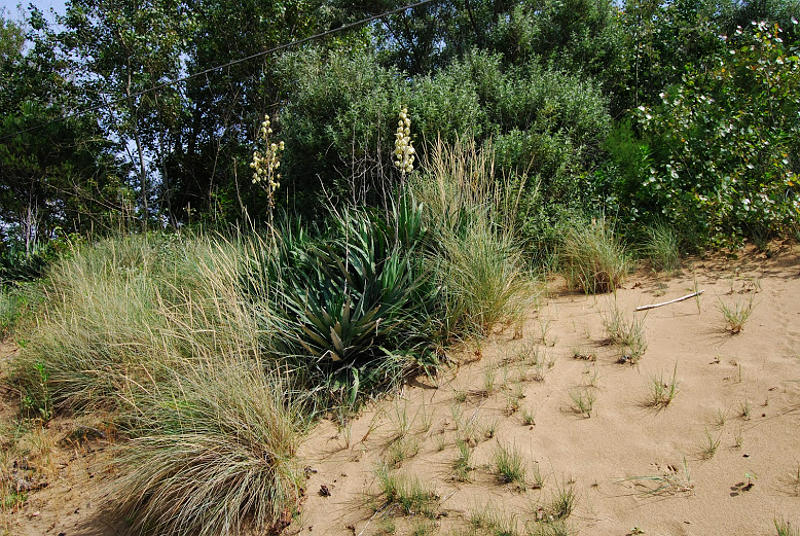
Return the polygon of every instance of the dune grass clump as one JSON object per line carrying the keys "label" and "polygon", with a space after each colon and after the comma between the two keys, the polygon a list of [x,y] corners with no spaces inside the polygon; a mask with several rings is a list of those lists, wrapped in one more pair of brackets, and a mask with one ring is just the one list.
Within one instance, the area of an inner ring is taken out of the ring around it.
{"label": "dune grass clump", "polygon": [[472,531],[470,534],[475,534],[495,536],[521,536],[515,516],[502,511],[498,509],[492,504],[487,504],[482,508],[473,510],[470,514],[469,521]]}
{"label": "dune grass clump", "polygon": [[535,293],[532,281],[524,268],[520,252],[514,244],[513,235],[497,229],[489,222],[474,223],[460,233],[442,237],[440,243],[443,250],[442,260],[437,265],[437,280],[446,282],[447,302],[450,313],[454,313],[453,317],[465,330],[484,335],[491,333],[495,328],[520,325]]}
{"label": "dune grass clump", "polygon": [[279,377],[265,375],[259,362],[219,363],[210,355],[208,360],[174,376],[171,381],[140,386],[131,392],[131,404],[125,411],[126,431],[133,437],[118,447],[116,459],[121,475],[112,485],[109,506],[119,517],[130,521],[129,532],[135,535],[145,530],[161,534],[192,535],[237,535],[246,530],[266,532],[288,521],[295,510],[302,492],[304,476],[295,454],[301,436],[302,422],[299,413],[287,399],[287,386]]}
{"label": "dune grass clump", "polygon": [[495,473],[500,481],[508,484],[512,483],[522,490],[526,489],[527,485],[526,479],[527,473],[524,459],[517,449],[512,446],[508,446],[498,445],[495,451],[493,459]]}
{"label": "dune grass clump", "polygon": [[421,515],[431,518],[435,517],[438,509],[439,497],[435,491],[418,480],[405,474],[392,472],[387,466],[383,465],[377,468],[376,473],[381,497],[384,507],[395,508],[405,515]]}
{"label": "dune grass clump", "polygon": [[627,317],[621,310],[615,302],[610,312],[603,317],[603,324],[607,334],[607,341],[622,348],[623,354],[619,362],[628,362],[635,364],[646,352],[648,345],[644,330],[644,317]]}
{"label": "dune grass clump", "polygon": [[457,440],[456,444],[458,451],[458,455],[453,463],[454,478],[460,482],[469,482],[471,479],[471,473],[474,469],[472,458],[472,449],[466,441],[461,440]]}
{"label": "dune grass clump", "polygon": [[242,332],[254,324],[243,322],[240,302],[231,273],[235,252],[232,244],[191,236],[136,235],[102,241],[92,246],[81,246],[73,255],[58,262],[49,270],[37,316],[37,328],[22,351],[11,362],[11,378],[33,410],[51,401],[56,411],[116,408],[119,402],[118,394],[129,381],[138,381],[150,374],[179,367],[196,348],[215,350],[242,337]]}
{"label": "dune grass clump", "polygon": [[100,409],[111,410],[127,441],[121,443],[115,459],[121,473],[109,495],[110,506],[129,522],[132,534],[147,530],[178,535],[235,534],[249,526],[263,531],[277,525],[293,511],[299,498],[301,482],[294,455],[302,423],[287,394],[297,388],[273,377],[279,367],[265,351],[266,339],[259,328],[258,309],[242,298],[240,268],[245,254],[242,241],[199,236],[141,235],[106,240],[79,249],[50,268],[39,310],[38,328],[12,362],[12,380],[21,392],[23,409],[44,420],[59,412],[84,412]]}
{"label": "dune grass clump", "polygon": [[679,242],[678,237],[673,229],[665,225],[659,225],[648,230],[648,235],[643,250],[644,255],[650,262],[651,267],[656,271],[671,272],[679,269],[681,264]]}
{"label": "dune grass clump", "polygon": [[672,377],[666,381],[662,374],[652,377],[650,381],[650,393],[646,404],[651,407],[660,409],[669,406],[679,391],[677,377],[677,362],[674,367]]}
{"label": "dune grass clump", "polygon": [[630,261],[624,247],[619,241],[612,228],[605,220],[601,219],[587,224],[571,222],[566,227],[560,254],[560,264],[569,288],[592,294],[612,292],[620,286],[630,269]]}
{"label": "dune grass clump", "polygon": [[590,418],[592,414],[596,397],[592,390],[584,386],[582,386],[570,391],[570,397],[572,401],[572,410],[576,413],[586,418]]}
{"label": "dune grass clump", "polygon": [[525,265],[517,233],[517,208],[522,191],[521,184],[515,187],[509,182],[495,177],[491,148],[478,149],[474,141],[447,145],[439,141],[429,151],[423,166],[426,172],[417,176],[411,187],[415,196],[425,207],[425,220],[431,233],[429,262],[438,284],[443,290],[443,303],[446,310],[443,320],[445,333],[459,337],[469,334],[485,335],[497,328],[512,326],[518,331],[527,311],[534,302],[537,292],[535,282]]}

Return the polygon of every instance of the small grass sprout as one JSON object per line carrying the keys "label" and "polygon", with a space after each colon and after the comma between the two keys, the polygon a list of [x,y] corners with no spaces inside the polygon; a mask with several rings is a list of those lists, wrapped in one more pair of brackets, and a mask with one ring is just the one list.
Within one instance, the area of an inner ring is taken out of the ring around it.
{"label": "small grass sprout", "polygon": [[583,387],[579,387],[574,389],[569,393],[572,401],[572,408],[574,412],[583,416],[586,418],[590,418],[592,414],[594,402],[595,402],[596,398],[594,394],[589,388]]}
{"label": "small grass sprout", "polygon": [[740,407],[739,416],[745,420],[749,420],[751,415],[751,408],[749,400],[745,399],[744,401],[740,403]]}
{"label": "small grass sprout", "polygon": [[628,362],[632,364],[636,363],[645,353],[648,346],[644,330],[644,326],[645,316],[639,317],[626,317],[615,302],[609,314],[603,316],[603,323],[607,334],[608,342],[621,348],[623,352],[620,362]]}
{"label": "small grass sprout", "polygon": [[716,428],[724,428],[727,420],[727,410],[723,409],[717,409],[716,413],[714,417],[714,421],[713,423]]}
{"label": "small grass sprout", "polygon": [[743,443],[743,430],[741,426],[736,429],[736,430],[733,435],[734,439],[734,448],[738,449],[742,447]]}
{"label": "small grass sprout", "polygon": [[513,515],[509,515],[503,512],[497,511],[493,505],[487,504],[483,508],[473,510],[470,514],[469,522],[472,528],[479,532],[479,534],[487,534],[491,536],[519,536],[517,529],[517,522]]}
{"label": "small grass sprout", "polygon": [[392,472],[387,465],[380,465],[376,471],[381,496],[384,502],[383,507],[396,509],[406,515],[421,515],[431,518],[435,517],[438,508],[439,498],[435,490],[422,483],[419,479],[411,477],[405,474]]}
{"label": "small grass sprout", "polygon": [[665,381],[663,374],[652,377],[650,383],[650,394],[647,403],[648,406],[656,408],[666,408],[673,400],[679,391],[677,377],[677,362],[673,369],[673,373],[669,381]]}
{"label": "small grass sprout", "polygon": [[714,438],[707,429],[705,432],[706,439],[705,443],[701,449],[700,454],[701,458],[707,460],[711,459],[715,455],[720,444],[721,438],[719,437]]}
{"label": "small grass sprout", "polygon": [[742,331],[750,316],[754,307],[754,301],[752,296],[745,300],[738,300],[730,304],[720,301],[719,308],[724,320],[725,326],[725,330],[732,335],[738,334]]}
{"label": "small grass sprout", "polygon": [[800,497],[800,463],[798,463],[795,469],[794,469],[789,473],[789,477],[788,479],[792,494],[797,497]]}
{"label": "small grass sprout", "polygon": [[458,440],[456,444],[459,453],[453,463],[454,478],[460,482],[469,482],[471,479],[471,472],[473,471],[474,467],[471,460],[472,456],[472,449],[466,441]]}
{"label": "small grass sprout", "polygon": [[635,487],[639,489],[644,495],[663,497],[678,495],[687,495],[693,493],[694,486],[686,459],[684,457],[682,471],[670,463],[660,474],[634,477],[626,479],[626,481],[633,481]]}
{"label": "small grass sprout", "polygon": [[547,521],[556,521],[568,518],[573,512],[576,502],[576,495],[572,485],[567,484],[558,487],[551,497],[545,508],[545,512],[547,516]]}
{"label": "small grass sprout", "polygon": [[785,520],[778,520],[776,519],[773,521],[777,536],[800,536],[800,529],[792,525],[789,521]]}
{"label": "small grass sprout", "polygon": [[416,438],[410,437],[402,437],[392,441],[387,449],[387,463],[391,466],[400,466],[404,460],[414,457],[419,452],[420,446]]}
{"label": "small grass sprout", "polygon": [[534,409],[527,408],[523,408],[521,414],[522,421],[523,425],[528,426],[535,426],[535,417],[536,413]]}

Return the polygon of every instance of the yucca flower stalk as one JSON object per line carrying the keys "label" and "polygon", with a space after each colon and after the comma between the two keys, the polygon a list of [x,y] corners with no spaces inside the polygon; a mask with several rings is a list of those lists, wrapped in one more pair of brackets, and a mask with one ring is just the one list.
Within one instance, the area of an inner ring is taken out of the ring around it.
{"label": "yucca flower stalk", "polygon": [[257,147],[261,146],[262,150],[256,149],[253,153],[253,158],[250,166],[253,170],[253,183],[261,187],[268,194],[268,215],[270,227],[272,226],[275,201],[274,197],[276,191],[280,186],[281,175],[278,171],[280,166],[280,156],[284,148],[284,142],[270,142],[273,131],[269,116],[265,115],[257,140]]}
{"label": "yucca flower stalk", "polygon": [[399,114],[398,125],[395,136],[394,164],[400,171],[403,178],[414,170],[415,151],[410,133],[411,121],[409,117],[407,108],[403,107]]}

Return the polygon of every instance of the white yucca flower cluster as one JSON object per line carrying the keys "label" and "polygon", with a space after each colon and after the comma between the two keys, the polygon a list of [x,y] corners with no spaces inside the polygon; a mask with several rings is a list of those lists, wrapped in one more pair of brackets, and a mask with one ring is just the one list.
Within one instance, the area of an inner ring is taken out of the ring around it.
{"label": "white yucca flower cluster", "polygon": [[270,143],[270,137],[273,132],[269,116],[266,114],[259,133],[258,143],[263,143],[264,150],[263,153],[257,149],[253,152],[253,157],[250,167],[254,169],[253,178],[253,183],[258,185],[265,189],[269,197],[270,208],[274,205],[274,192],[279,188],[281,175],[278,171],[280,164],[280,154],[284,149],[284,142],[274,143]]}
{"label": "white yucca flower cluster", "polygon": [[394,157],[394,163],[403,175],[412,172],[415,158],[415,150],[411,139],[410,132],[411,122],[409,117],[407,108],[403,107],[400,112],[396,134]]}

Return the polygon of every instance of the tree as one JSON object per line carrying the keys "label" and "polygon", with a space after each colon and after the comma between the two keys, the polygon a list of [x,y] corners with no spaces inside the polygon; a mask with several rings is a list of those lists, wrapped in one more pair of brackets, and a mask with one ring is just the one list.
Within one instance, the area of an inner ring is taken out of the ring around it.
{"label": "tree", "polygon": [[122,169],[114,157],[115,145],[106,138],[94,117],[86,116],[68,120],[61,119],[75,107],[75,97],[79,90],[72,82],[58,74],[61,67],[55,57],[52,44],[47,38],[43,18],[34,9],[29,20],[32,24],[26,36],[29,46],[24,48],[23,28],[10,21],[1,20],[0,47],[4,52],[0,61],[0,115],[0,177],[0,220],[3,230],[0,238],[5,246],[15,243],[22,243],[28,254],[36,244],[50,239],[60,230],[67,232],[84,230],[120,209],[125,194],[117,176]]}

